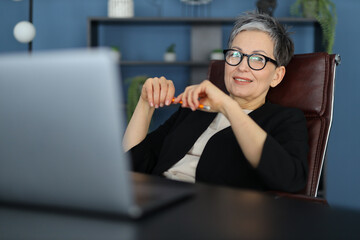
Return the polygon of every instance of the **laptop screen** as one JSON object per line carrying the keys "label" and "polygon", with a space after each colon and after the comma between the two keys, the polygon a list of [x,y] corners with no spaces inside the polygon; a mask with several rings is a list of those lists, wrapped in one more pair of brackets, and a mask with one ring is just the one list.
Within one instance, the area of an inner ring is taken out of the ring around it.
{"label": "laptop screen", "polygon": [[125,117],[120,80],[119,67],[111,50],[103,49],[81,49],[73,50],[34,53],[30,55],[26,54],[13,54],[0,56],[0,201],[27,203],[39,205],[52,205],[113,212],[131,207],[133,200],[132,189],[128,171],[129,165],[128,159],[121,146]]}

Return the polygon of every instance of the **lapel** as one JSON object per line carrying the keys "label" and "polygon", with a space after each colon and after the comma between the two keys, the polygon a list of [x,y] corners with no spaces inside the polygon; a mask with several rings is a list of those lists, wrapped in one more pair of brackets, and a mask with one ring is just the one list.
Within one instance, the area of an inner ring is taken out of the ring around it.
{"label": "lapel", "polygon": [[188,114],[184,120],[180,122],[175,125],[172,131],[170,131],[164,142],[161,152],[159,156],[158,162],[153,171],[153,174],[161,174],[172,166],[185,156],[185,155],[191,148],[199,137],[208,127],[215,117],[216,117],[217,113],[211,113],[200,111],[196,111]]}

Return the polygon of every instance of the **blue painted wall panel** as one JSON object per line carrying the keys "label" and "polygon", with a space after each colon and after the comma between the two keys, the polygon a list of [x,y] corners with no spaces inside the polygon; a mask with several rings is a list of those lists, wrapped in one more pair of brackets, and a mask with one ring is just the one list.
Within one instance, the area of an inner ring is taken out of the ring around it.
{"label": "blue painted wall panel", "polygon": [[360,100],[360,82],[358,61],[354,60],[360,55],[359,41],[360,43],[360,29],[358,26],[358,16],[360,8],[360,1],[356,0],[334,0],[337,7],[338,17],[337,33],[334,52],[342,54],[342,64],[338,67],[336,77],[334,120],[328,148],[327,177],[327,196],[331,204],[347,207],[355,207],[360,209],[360,126],[359,128],[360,116],[359,106]]}
{"label": "blue painted wall panel", "polygon": [[[189,49],[190,43],[190,27],[182,25],[168,25],[160,24],[162,25],[151,26],[130,25],[114,26],[114,25],[102,27],[100,33],[99,45],[104,46],[116,46],[120,48],[123,58],[129,61],[163,61],[163,56],[168,46],[174,43],[178,61],[190,61],[190,53]],[[164,33],[168,33],[165,38]]]}

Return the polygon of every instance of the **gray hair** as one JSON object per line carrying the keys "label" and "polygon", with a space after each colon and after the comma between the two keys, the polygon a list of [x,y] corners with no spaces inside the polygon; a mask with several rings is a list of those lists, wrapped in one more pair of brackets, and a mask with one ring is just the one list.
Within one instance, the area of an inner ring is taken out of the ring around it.
{"label": "gray hair", "polygon": [[292,40],[289,36],[290,34],[283,25],[274,18],[266,14],[249,12],[239,17],[236,21],[232,30],[228,43],[228,47],[231,48],[233,41],[238,34],[243,31],[250,30],[255,30],[264,32],[268,34],[274,43],[274,52],[273,54],[280,67],[281,66],[286,66],[290,61],[293,56],[294,52],[294,45]]}

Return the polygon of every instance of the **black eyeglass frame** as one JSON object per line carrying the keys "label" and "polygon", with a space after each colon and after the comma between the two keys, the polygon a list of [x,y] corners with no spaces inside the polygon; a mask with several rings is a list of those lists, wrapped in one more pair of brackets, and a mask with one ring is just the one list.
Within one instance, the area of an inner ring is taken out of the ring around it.
{"label": "black eyeglass frame", "polygon": [[[242,61],[245,55],[247,58],[247,63],[249,67],[253,70],[258,71],[264,69],[267,63],[268,62],[270,61],[272,63],[277,67],[278,67],[278,62],[273,59],[262,54],[256,53],[251,54],[247,54],[243,53],[238,50],[234,49],[225,49],[223,51],[225,58],[226,63],[230,65],[231,66],[235,66],[239,65]],[[252,55],[259,55],[265,58],[265,63],[263,67],[259,69],[254,69],[254,68],[250,66],[250,64],[249,60]],[[226,59],[226,55],[228,51],[234,51],[239,53],[241,57],[239,63],[235,64],[230,64]]]}

